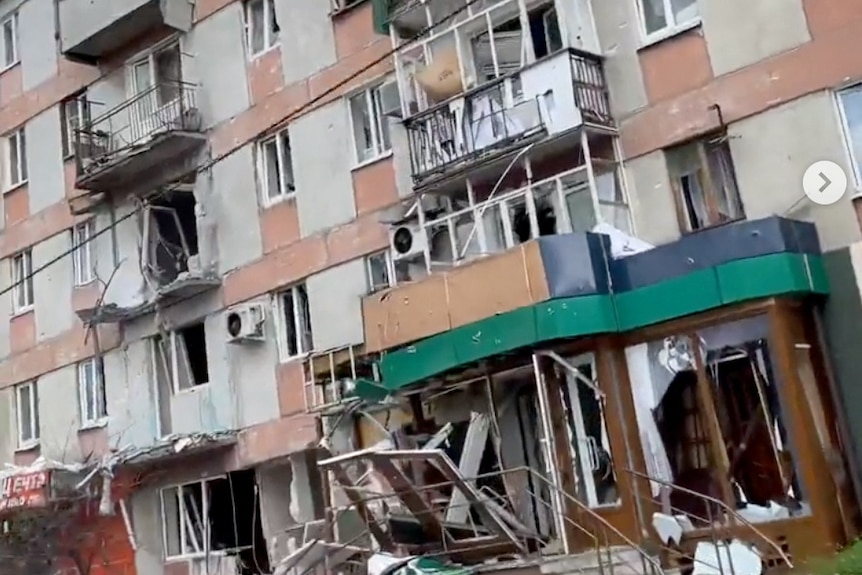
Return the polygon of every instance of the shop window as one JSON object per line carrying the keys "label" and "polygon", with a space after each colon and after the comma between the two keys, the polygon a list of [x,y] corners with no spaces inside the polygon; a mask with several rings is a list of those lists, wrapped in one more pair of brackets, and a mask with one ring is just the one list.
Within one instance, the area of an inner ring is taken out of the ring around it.
{"label": "shop window", "polygon": [[[721,499],[732,509],[751,522],[775,520],[808,513],[808,507],[803,498],[768,337],[768,323],[765,317],[757,317],[701,329],[695,333],[675,335],[627,348],[626,354],[638,425],[648,473],[653,478],[652,495],[659,500],[665,486],[672,507],[687,514],[695,526],[721,510],[708,503],[705,496]],[[699,377],[697,366],[703,364],[704,381]]]}
{"label": "shop window", "polygon": [[262,530],[257,488],[254,470],[231,472],[227,476],[164,488],[160,492],[163,543],[165,557],[170,560],[222,555],[236,557],[237,575],[254,575],[270,572],[268,557]]}

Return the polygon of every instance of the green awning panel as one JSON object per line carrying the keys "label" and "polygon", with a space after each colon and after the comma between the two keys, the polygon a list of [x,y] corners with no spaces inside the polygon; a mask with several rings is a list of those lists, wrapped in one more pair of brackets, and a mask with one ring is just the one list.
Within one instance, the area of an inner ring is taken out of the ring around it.
{"label": "green awning panel", "polygon": [[383,356],[380,367],[383,390],[375,388],[374,398],[363,395],[363,390],[357,387],[356,394],[374,402],[384,390],[390,394],[426,379],[495,355],[558,340],[630,331],[646,326],[750,300],[783,295],[828,294],[828,283],[822,256],[793,253],[779,253],[734,261],[631,291],[608,295],[590,295],[551,300],[498,315],[430,337]]}

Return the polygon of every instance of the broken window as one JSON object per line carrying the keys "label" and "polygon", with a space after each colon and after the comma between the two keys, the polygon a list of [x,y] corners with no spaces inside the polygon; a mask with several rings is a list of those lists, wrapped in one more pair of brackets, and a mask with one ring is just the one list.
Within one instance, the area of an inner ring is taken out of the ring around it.
{"label": "broken window", "polygon": [[282,324],[280,341],[282,359],[286,359],[305,354],[311,351],[313,347],[313,340],[311,322],[307,291],[304,283],[294,286],[278,296],[278,306],[280,310],[280,317]]}
{"label": "broken window", "polygon": [[12,276],[13,288],[12,292],[13,302],[13,310],[17,313],[23,312],[31,309],[34,304],[34,293],[32,259],[32,252],[29,248],[13,256],[12,261]]}
{"label": "broken window", "polygon": [[144,221],[144,267],[150,280],[156,283],[157,287],[162,287],[176,280],[182,273],[189,272],[189,259],[197,255],[199,251],[196,215],[196,201],[193,193],[185,191],[173,191],[166,193],[151,201],[146,211]]}
{"label": "broken window", "polygon": [[39,407],[37,383],[34,381],[15,386],[16,412],[16,416],[18,435],[18,448],[28,448],[37,444],[40,437]]}
{"label": "broken window", "polygon": [[245,4],[244,17],[247,47],[251,56],[255,56],[275,46],[279,40],[280,28],[276,17],[275,0],[247,0]]}
{"label": "broken window", "polygon": [[733,162],[725,136],[717,136],[666,150],[666,156],[671,184],[680,217],[680,224],[685,231],[693,231],[740,219],[745,217],[737,185]]}
{"label": "broken window", "polygon": [[237,575],[254,575],[271,572],[263,532],[254,470],[243,470],[231,473],[226,476],[162,489],[160,495],[163,540],[165,557],[171,559],[188,558],[214,554],[236,557]]}
{"label": "broken window", "polygon": [[173,331],[164,336],[160,335],[155,337],[153,341],[156,377],[166,381],[159,381],[159,389],[169,389],[176,393],[201,385],[209,383],[209,371],[207,355],[205,322],[199,322],[178,330]]}
{"label": "broken window", "polygon": [[72,244],[74,251],[72,255],[73,272],[74,280],[76,286],[81,286],[85,285],[93,280],[95,275],[95,267],[93,259],[93,239],[95,232],[95,219],[91,218],[86,221],[76,225],[72,230]]}
{"label": "broken window", "polygon": [[78,93],[63,101],[60,109],[61,115],[62,149],[63,157],[67,158],[75,154],[76,150],[76,132],[84,128],[90,124],[91,120],[91,107],[85,91]]}
{"label": "broken window", "polygon": [[[706,499],[692,493],[721,499],[749,521],[775,520],[807,513],[807,505],[803,502],[780,392],[768,339],[768,321],[762,316],[701,329],[696,333],[678,335],[628,348],[626,353],[637,418],[648,474],[657,480],[652,487],[654,497],[662,497],[662,484],[668,489],[670,506],[688,515],[694,524],[702,524],[711,513]],[[705,379],[698,375],[697,363],[704,365]]]}
{"label": "broken window", "polygon": [[102,361],[94,357],[77,365],[77,373],[79,393],[81,428],[99,425],[107,415],[107,407],[103,366]]}
{"label": "broken window", "polygon": [[356,162],[360,164],[372,161],[391,151],[391,143],[388,120],[385,114],[391,105],[394,91],[394,83],[389,82],[362,91],[352,96],[347,100],[354,134],[354,141],[356,156]]}
{"label": "broken window", "polygon": [[373,293],[391,287],[394,283],[394,265],[389,250],[370,255],[366,257],[366,265],[369,293]]}
{"label": "broken window", "polygon": [[258,146],[258,180],[263,193],[264,204],[270,204],[278,200],[293,196],[296,189],[295,185],[290,142],[287,128],[281,132],[260,142]]}

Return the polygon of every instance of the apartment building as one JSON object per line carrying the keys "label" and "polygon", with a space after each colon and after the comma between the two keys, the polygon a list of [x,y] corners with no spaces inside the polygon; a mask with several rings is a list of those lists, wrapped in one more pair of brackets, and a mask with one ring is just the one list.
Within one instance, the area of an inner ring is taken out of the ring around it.
{"label": "apartment building", "polygon": [[[0,321],[0,458],[4,462],[0,554],[26,573],[154,574],[575,572],[627,567],[643,574],[680,569],[758,573],[832,550],[859,534],[858,471],[861,436],[856,351],[862,313],[862,234],[855,191],[862,185],[862,67],[853,49],[862,27],[862,4],[856,0],[428,0],[114,0],[0,0],[0,124],[3,194],[0,301],[8,321]],[[812,162],[827,159],[844,168],[851,188],[833,205],[817,206],[803,195],[802,174]]]}

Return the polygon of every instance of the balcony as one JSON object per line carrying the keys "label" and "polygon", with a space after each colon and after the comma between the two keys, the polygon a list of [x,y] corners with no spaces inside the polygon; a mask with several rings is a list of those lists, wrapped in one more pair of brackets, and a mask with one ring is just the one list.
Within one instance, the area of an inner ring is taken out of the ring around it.
{"label": "balcony", "polygon": [[202,118],[195,102],[195,85],[179,82],[160,82],[113,109],[85,124],[76,133],[76,188],[95,194],[105,195],[117,191],[136,189],[150,191],[177,179],[189,171],[189,157],[205,143]]}
{"label": "balcony", "polygon": [[194,4],[186,0],[59,0],[59,9],[61,50],[66,57],[93,64],[122,48],[130,41],[158,29],[186,32],[191,28]]}
{"label": "balcony", "polygon": [[571,49],[562,51],[517,72],[475,89],[407,119],[405,123],[409,140],[412,175],[416,186],[422,187],[453,173],[487,163],[540,140],[572,132],[586,123],[611,125],[607,91],[604,83],[601,60],[597,57]]}
{"label": "balcony", "polygon": [[422,218],[416,229],[425,237],[428,248],[411,266],[425,268],[426,274],[415,274],[409,281],[382,294],[371,294],[363,300],[366,351],[382,351],[552,298],[595,292],[602,283],[600,271],[604,261],[606,246],[595,231],[623,237],[629,228],[629,212],[613,163],[596,158],[593,162],[479,202],[468,201],[468,207]]}

